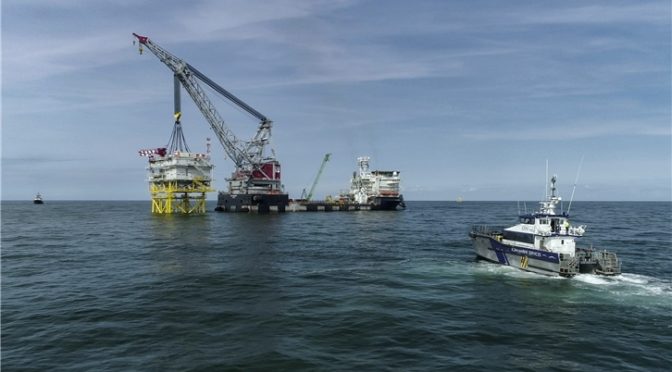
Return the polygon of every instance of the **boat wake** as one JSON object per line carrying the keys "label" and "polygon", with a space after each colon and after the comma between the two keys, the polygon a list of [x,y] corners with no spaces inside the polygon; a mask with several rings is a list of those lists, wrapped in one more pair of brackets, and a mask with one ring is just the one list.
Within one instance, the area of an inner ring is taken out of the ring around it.
{"label": "boat wake", "polygon": [[624,273],[618,276],[604,276],[592,274],[579,274],[570,279],[559,277],[541,275],[534,273],[520,270],[515,267],[499,265],[483,261],[479,261],[474,264],[474,272],[484,274],[502,275],[513,278],[547,280],[558,280],[572,282],[578,282],[583,287],[593,287],[597,289],[601,288],[620,291],[631,292],[643,295],[647,294],[651,296],[663,296],[672,299],[672,280],[663,279],[640,274]]}
{"label": "boat wake", "polygon": [[567,283],[561,287],[569,290],[555,293],[562,302],[573,303],[605,303],[618,304],[629,307],[633,306],[656,311],[663,309],[666,313],[672,306],[672,280],[631,273],[624,273],[618,276],[603,276],[591,274],[580,274],[570,279],[566,278],[540,275],[535,273],[523,271],[514,267],[499,265],[486,262],[477,262],[472,267],[472,273],[478,276],[485,276],[502,277],[505,282],[509,280],[514,286],[534,281],[536,287],[541,289],[547,286],[556,288],[556,284]]}
{"label": "boat wake", "polygon": [[516,267],[501,265],[485,261],[477,261],[474,265],[474,272],[478,273],[500,275],[504,275],[508,277],[541,280],[566,280],[568,279],[558,276],[549,276],[522,270],[521,270]]}
{"label": "boat wake", "polygon": [[593,286],[599,286],[615,290],[633,292],[643,295],[647,294],[653,296],[662,296],[667,297],[672,300],[672,281],[644,275],[624,273],[620,276],[608,277],[592,275],[577,275],[573,280]]}
{"label": "boat wake", "polygon": [[[630,307],[632,306],[657,312],[661,311],[667,314],[672,306],[672,280],[659,278],[643,275],[628,273],[623,273],[622,275],[613,277],[608,277],[589,275],[577,275],[573,280],[574,285],[580,290],[593,293],[593,301],[601,302],[605,301]],[[585,296],[583,300],[578,301],[584,301],[588,299]]]}

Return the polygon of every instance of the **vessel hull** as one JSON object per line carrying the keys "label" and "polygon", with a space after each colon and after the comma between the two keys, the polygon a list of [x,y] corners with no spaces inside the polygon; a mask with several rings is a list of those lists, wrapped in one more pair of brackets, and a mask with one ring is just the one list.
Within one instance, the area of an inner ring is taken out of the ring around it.
{"label": "vessel hull", "polygon": [[280,213],[284,213],[289,203],[289,199],[287,194],[232,194],[224,192],[219,192],[217,206],[214,210],[221,212],[266,213],[276,212]]}
{"label": "vessel hull", "polygon": [[395,197],[388,197],[378,196],[373,198],[373,200],[370,205],[371,205],[371,210],[395,210],[401,205],[403,208],[403,199],[401,196]]}
{"label": "vessel hull", "polygon": [[561,264],[559,255],[555,253],[533,249],[510,246],[502,243],[491,237],[479,235],[472,235],[474,251],[479,258],[495,263],[507,266],[511,266],[523,270],[550,276],[573,276],[573,273],[569,273],[561,272]]}

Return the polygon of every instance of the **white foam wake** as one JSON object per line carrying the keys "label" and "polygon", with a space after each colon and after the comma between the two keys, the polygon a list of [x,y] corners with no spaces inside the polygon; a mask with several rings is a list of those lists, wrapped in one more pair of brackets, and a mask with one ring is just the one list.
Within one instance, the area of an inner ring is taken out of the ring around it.
{"label": "white foam wake", "polygon": [[623,273],[622,275],[613,277],[607,277],[591,275],[577,275],[574,279],[579,283],[587,290],[594,290],[604,294],[598,297],[609,298],[622,303],[647,307],[654,306],[662,306],[666,308],[672,308],[672,281],[668,279],[664,279],[643,275],[627,273]]}

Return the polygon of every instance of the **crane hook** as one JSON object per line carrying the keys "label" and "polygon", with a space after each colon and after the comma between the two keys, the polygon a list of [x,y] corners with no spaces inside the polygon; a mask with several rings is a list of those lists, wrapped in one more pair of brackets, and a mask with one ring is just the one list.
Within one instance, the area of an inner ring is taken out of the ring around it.
{"label": "crane hook", "polygon": [[[143,55],[143,50],[142,43],[138,43],[138,48],[139,54]],[[136,45],[136,41],[134,38],[133,41],[132,40],[134,46]]]}

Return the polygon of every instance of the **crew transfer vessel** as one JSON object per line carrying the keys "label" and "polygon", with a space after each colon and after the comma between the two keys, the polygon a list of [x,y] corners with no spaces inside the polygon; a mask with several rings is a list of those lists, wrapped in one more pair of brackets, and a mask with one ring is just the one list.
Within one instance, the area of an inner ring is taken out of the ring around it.
{"label": "crew transfer vessel", "polygon": [[586,230],[586,225],[575,226],[570,224],[568,212],[556,213],[556,207],[562,199],[556,195],[556,175],[550,179],[550,192],[545,201],[540,202],[540,211],[530,214],[521,214],[517,225],[505,228],[478,225],[472,228],[469,234],[473,242],[473,248],[478,258],[492,262],[515,267],[527,271],[554,276],[572,277],[580,273],[596,274],[611,276],[621,274],[621,264],[615,253],[577,246],[577,240],[583,237]]}

